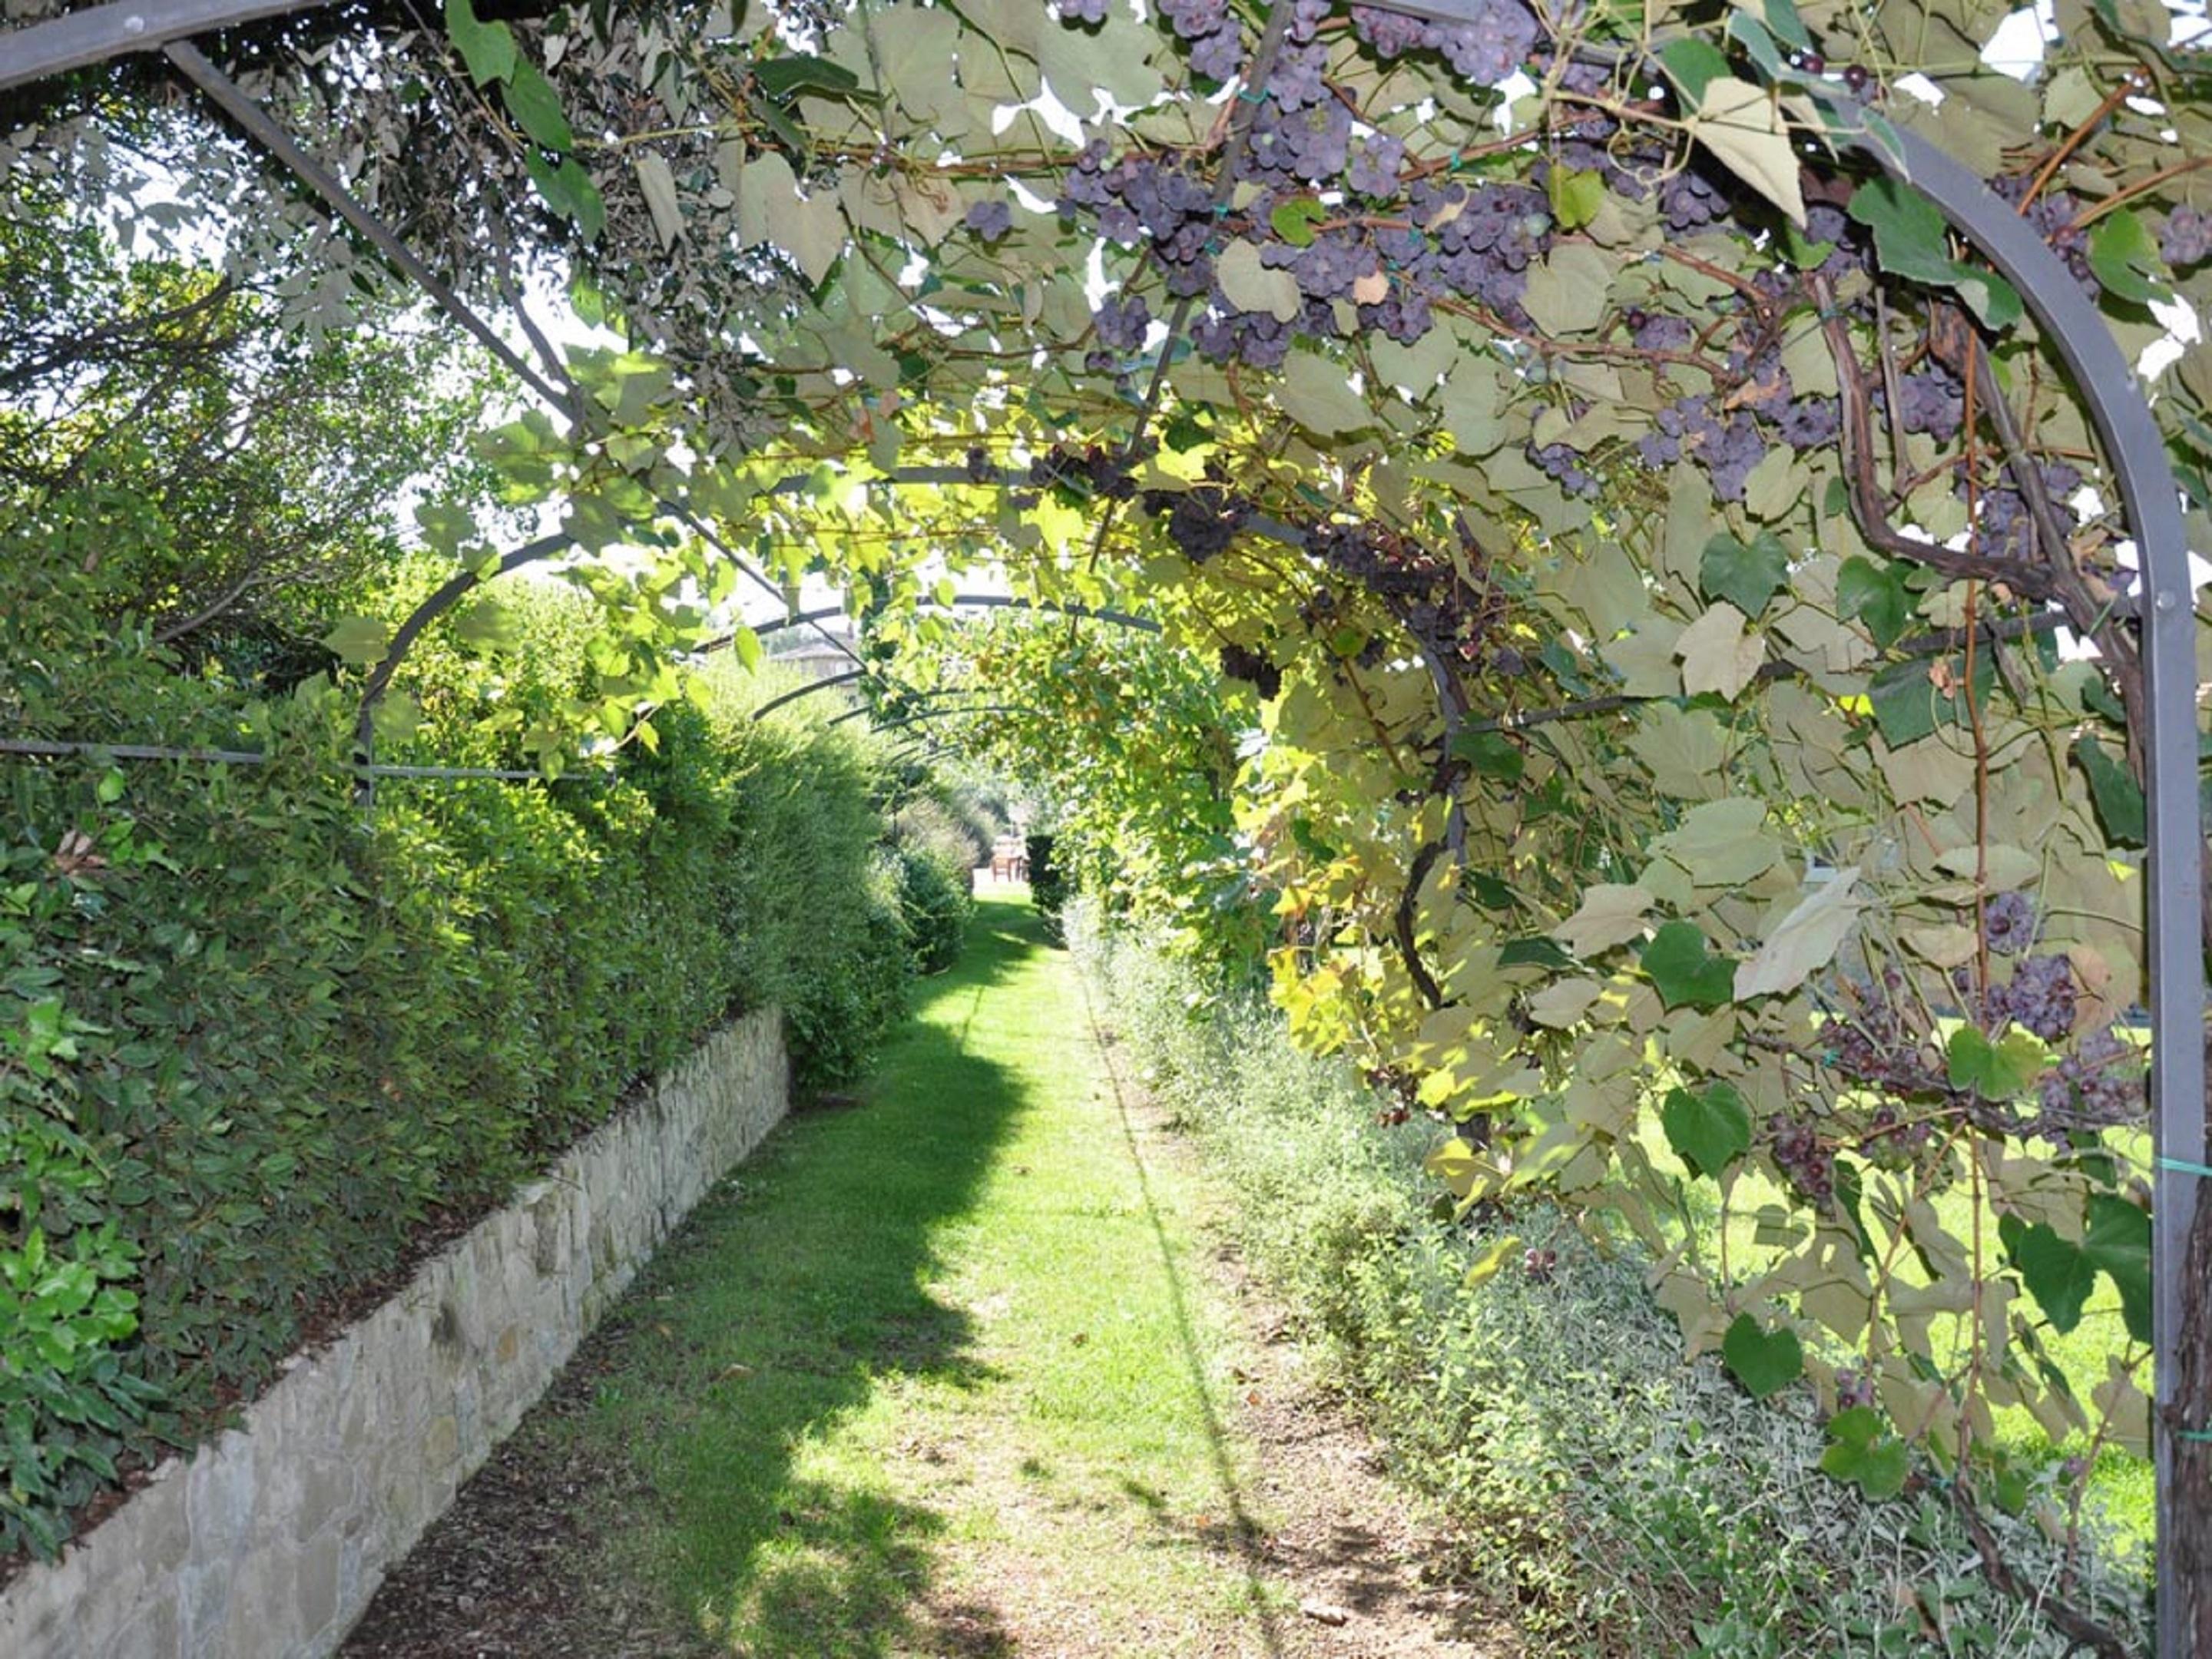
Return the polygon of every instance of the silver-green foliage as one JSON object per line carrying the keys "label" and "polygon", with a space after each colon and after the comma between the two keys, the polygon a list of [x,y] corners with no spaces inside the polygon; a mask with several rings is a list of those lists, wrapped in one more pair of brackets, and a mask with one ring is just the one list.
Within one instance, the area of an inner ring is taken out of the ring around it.
{"label": "silver-green foliage", "polygon": [[[1578,1230],[1545,1206],[1454,1221],[1420,1170],[1439,1130],[1422,1115],[1388,1127],[1395,1107],[1342,1063],[1300,1054],[1260,997],[1220,988],[1075,905],[1067,933],[1147,1086],[1175,1111],[1234,1185],[1237,1237],[1270,1281],[1303,1311],[1334,1378],[1378,1427],[1402,1474],[1440,1498],[1460,1527],[1469,1570],[1511,1603],[1537,1652],[1698,1651],[1723,1656],[1971,1654],[2021,1659],[2068,1651],[2032,1606],[1998,1595],[1981,1576],[1977,1552],[1931,1471],[1922,1470],[1901,1502],[1875,1503],[1819,1469],[1829,1440],[1811,1391],[1800,1386],[1764,1403],[1750,1397],[1711,1353],[1685,1366],[1680,1328],[1645,1288],[1646,1263],[1632,1253],[1601,1257]],[[2094,1536],[2075,1560],[2069,1595],[2124,1630],[2144,1613],[2141,1559],[2098,1549]],[[2008,1563],[2032,1585],[2057,1588],[2066,1558],[2032,1520],[1991,1516]],[[1510,1238],[1505,1267],[1474,1287],[1468,1275]]]}

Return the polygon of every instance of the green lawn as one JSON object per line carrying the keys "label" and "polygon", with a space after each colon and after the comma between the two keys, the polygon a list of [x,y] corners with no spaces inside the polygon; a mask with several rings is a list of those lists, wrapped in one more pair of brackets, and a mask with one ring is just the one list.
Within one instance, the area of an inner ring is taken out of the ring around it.
{"label": "green lawn", "polygon": [[959,968],[933,981],[858,1103],[802,1112],[703,1207],[624,1304],[619,1358],[573,1431],[635,1464],[641,1492],[604,1502],[591,1517],[607,1556],[598,1570],[647,1581],[710,1652],[811,1656],[1012,1651],[1204,1653],[1270,1651],[1278,1608],[1236,1547],[1249,1530],[1236,1454],[1223,1436],[1218,1325],[1184,1260],[1195,1248],[1178,1175],[1140,1163],[1101,1068],[1072,964],[1043,942],[1026,906],[988,896]]}

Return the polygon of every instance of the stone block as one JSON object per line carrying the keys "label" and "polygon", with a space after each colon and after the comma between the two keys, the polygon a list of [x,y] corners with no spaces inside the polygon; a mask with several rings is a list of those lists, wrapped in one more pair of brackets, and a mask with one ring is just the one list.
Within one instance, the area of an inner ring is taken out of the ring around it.
{"label": "stone block", "polygon": [[777,1016],[757,1012],[712,1036],[640,1107],[602,1127],[507,1207],[426,1263],[409,1286],[325,1350],[287,1361],[283,1376],[246,1415],[250,1434],[229,1431],[186,1461],[173,1463],[58,1564],[32,1567],[0,1592],[0,1659],[319,1659],[334,1650],[383,1577],[544,1387],[656,1245],[781,1115],[788,1078]]}

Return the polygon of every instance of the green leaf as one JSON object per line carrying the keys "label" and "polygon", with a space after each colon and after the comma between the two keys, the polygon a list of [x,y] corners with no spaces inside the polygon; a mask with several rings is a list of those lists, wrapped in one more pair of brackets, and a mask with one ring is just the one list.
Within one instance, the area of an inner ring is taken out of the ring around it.
{"label": "green leaf", "polygon": [[1771,532],[1762,531],[1748,545],[1726,534],[1713,537],[1705,547],[1700,569],[1699,586],[1707,597],[1732,602],[1747,620],[1758,618],[1773,594],[1787,583],[1789,563],[1788,554]]}
{"label": "green leaf", "polygon": [[587,245],[596,240],[604,228],[606,216],[603,198],[586,172],[573,159],[564,159],[556,167],[533,149],[525,153],[526,166],[542,198],[554,212],[575,222],[580,237]]}
{"label": "green leaf", "polygon": [[495,81],[505,82],[513,73],[520,59],[515,40],[507,23],[497,21],[484,23],[476,16],[471,0],[446,0],[444,16],[447,34],[460,54],[474,82],[480,87]]}
{"label": "green leaf", "polygon": [[124,774],[118,769],[111,768],[101,775],[95,787],[95,796],[100,804],[105,805],[112,805],[125,795],[127,786]]}
{"label": "green leaf", "polygon": [[1477,775],[1510,784],[1518,781],[1524,774],[1526,763],[1521,750],[1509,738],[1496,732],[1463,732],[1452,743],[1452,755],[1470,763]]}
{"label": "green leaf", "polygon": [[1329,210],[1314,198],[1304,197],[1287,201],[1276,207],[1270,216],[1270,223],[1278,236],[1291,246],[1306,247],[1315,240],[1316,226],[1329,217]]}
{"label": "green leaf", "polygon": [[2085,733],[2076,738],[2070,752],[2087,776],[2098,816],[2112,843],[2124,847],[2142,847],[2147,844],[2146,803],[2142,787],[2125,767],[2113,759],[2096,739]]}
{"label": "green leaf", "polygon": [[1670,1146],[1697,1174],[1717,1180],[1729,1165],[1748,1151],[1752,1141],[1748,1105],[1735,1086],[1717,1079],[1700,1092],[1678,1088],[1670,1091],[1662,1107],[1662,1125]]}
{"label": "green leaf", "polygon": [[1694,110],[1702,103],[1707,85],[1716,78],[1727,76],[1730,71],[1725,55],[1708,42],[1697,38],[1686,36],[1669,42],[1660,53],[1662,64],[1680,91],[1685,107]]}
{"label": "green leaf", "polygon": [[858,92],[861,84],[857,76],[837,64],[811,55],[799,54],[764,61],[753,68],[756,80],[762,90],[772,98],[785,99],[799,91],[812,91],[836,96]]}
{"label": "green leaf", "polygon": [[501,92],[507,109],[526,135],[543,148],[564,155],[574,148],[574,133],[563,112],[557,93],[542,72],[532,64],[520,61]]}
{"label": "green leaf", "polygon": [[1844,561],[1838,573],[1837,594],[1838,611],[1844,620],[1856,620],[1865,627],[1876,645],[1887,649],[1903,635],[1912,617],[1912,598],[1905,571],[1897,565],[1855,556]]}
{"label": "green leaf", "polygon": [[1886,175],[1861,184],[1849,204],[1849,215],[1874,233],[1877,258],[1883,270],[1911,280],[1957,291],[1986,325],[2001,331],[2019,319],[2022,308],[2016,291],[1997,274],[1954,260],[1950,254],[1948,226],[1940,210],[1922,193]]}
{"label": "green leaf", "polygon": [[[1910,659],[1887,665],[1873,677],[1867,691],[1883,740],[1895,749],[1929,735],[1940,725],[1963,725],[1966,720],[1966,702],[1960,689],[1965,678],[1964,665],[1956,656],[1937,659]],[[1975,702],[1984,708],[1996,681],[1995,652],[1976,653],[1972,683]],[[1939,690],[1930,673],[1939,661],[1948,672],[1948,690]]]}
{"label": "green leaf", "polygon": [[1910,1467],[1910,1449],[1902,1440],[1884,1431],[1881,1418],[1871,1407],[1861,1406],[1839,1413],[1830,1421],[1827,1431],[1831,1443],[1820,1460],[1820,1468],[1833,1478],[1856,1484],[1869,1499],[1880,1500],[1895,1496],[1903,1490]]}
{"label": "green leaf", "polygon": [[1963,1024],[1953,1032],[1946,1046],[1948,1081],[1954,1089],[1972,1090],[1990,1102],[2009,1100],[2022,1095],[2048,1068],[2051,1059],[2047,1047],[2031,1033],[2016,1027],[1995,1042],[1974,1025]]}
{"label": "green leaf", "polygon": [[2089,1260],[2110,1277],[2121,1297],[2124,1325],[2130,1337],[2147,1343],[2152,1337],[2151,1218],[2145,1209],[2123,1198],[2095,1193],[2087,1200],[2087,1223],[2081,1249]]}
{"label": "green leaf", "polygon": [[363,616],[343,616],[320,642],[349,666],[370,667],[382,661],[389,647],[390,625],[380,618]]}
{"label": "green leaf", "polygon": [[1539,936],[1510,940],[1501,946],[1498,960],[1498,967],[1534,966],[1554,971],[1562,971],[1574,967],[1573,959],[1552,939]]}
{"label": "green leaf", "polygon": [[1642,953],[1640,963],[1668,1010],[1686,1006],[1706,1011],[1732,1001],[1736,963],[1733,958],[1710,951],[1705,933],[1693,923],[1674,920],[1659,927]]}
{"label": "green leaf", "polygon": [[1725,1366],[1755,1399],[1765,1399],[1799,1378],[1803,1374],[1803,1354],[1799,1337],[1785,1325],[1771,1333],[1765,1332],[1753,1316],[1747,1312],[1737,1316],[1724,1335],[1722,1352]]}
{"label": "green leaf", "polygon": [[2123,301],[2140,306],[2172,298],[2172,289],[2161,279],[2166,271],[2156,242],[2134,210],[2122,207],[2101,216],[2088,234],[2087,258],[2093,273],[2106,291]]}
{"label": "green leaf", "polygon": [[2046,1223],[2027,1224],[2008,1213],[1999,1218],[2000,1238],[2014,1268],[2052,1327],[2063,1334],[2078,1326],[2087,1300],[2095,1284],[2096,1265],[2084,1250],[2063,1237]]}
{"label": "green leaf", "polygon": [[1583,170],[1556,164],[1548,175],[1547,186],[1553,216],[1561,229],[1571,231],[1588,226],[1596,219],[1604,204],[1607,193],[1602,176],[1595,170]]}

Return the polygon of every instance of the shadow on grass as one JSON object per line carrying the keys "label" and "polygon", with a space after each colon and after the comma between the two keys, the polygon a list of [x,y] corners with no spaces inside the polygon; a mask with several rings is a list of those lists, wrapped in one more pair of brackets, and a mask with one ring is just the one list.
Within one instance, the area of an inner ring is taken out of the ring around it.
{"label": "shadow on grass", "polygon": [[1002,1068],[963,1051],[976,997],[1040,942],[996,905],[979,917],[961,964],[919,988],[917,1014],[888,1046],[860,1109],[796,1116],[693,1218],[610,1321],[612,1341],[584,1435],[615,1449],[637,1471],[644,1492],[602,1508],[597,1528],[614,1567],[657,1583],[668,1606],[685,1610],[705,1650],[761,1656],[1010,1653],[1012,1644],[993,1608],[949,1600],[936,1585],[942,1515],[878,1489],[864,1467],[841,1467],[825,1445],[837,1425],[903,1377],[975,1386],[993,1375],[972,1358],[970,1320],[930,1294],[938,1230],[969,1211],[992,1158],[1024,1102]]}

